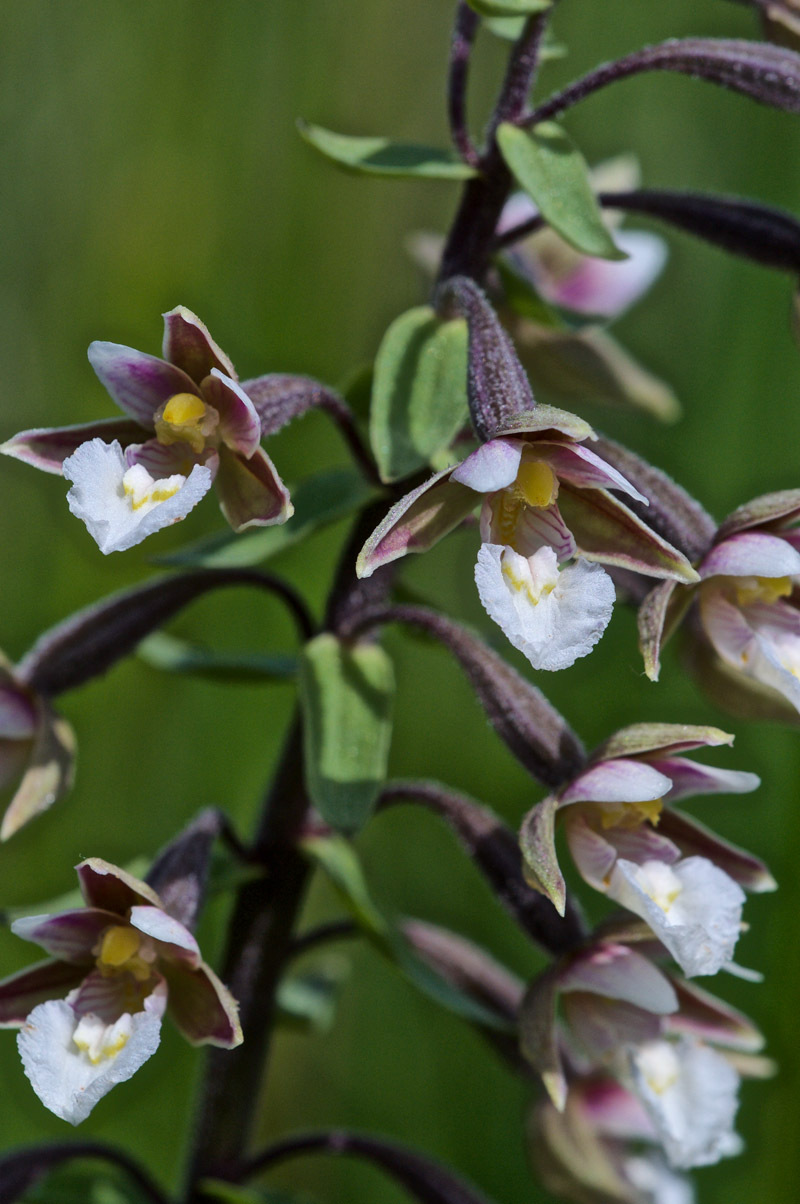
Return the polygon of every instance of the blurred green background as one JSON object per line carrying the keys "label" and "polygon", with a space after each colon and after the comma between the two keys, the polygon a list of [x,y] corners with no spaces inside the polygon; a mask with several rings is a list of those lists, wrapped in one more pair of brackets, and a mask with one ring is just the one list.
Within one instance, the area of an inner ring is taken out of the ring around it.
{"label": "blurred green background", "polygon": [[[389,320],[425,295],[402,246],[408,230],[445,227],[458,198],[454,185],[363,180],[340,174],[301,143],[293,127],[298,115],[340,130],[444,143],[444,80],[452,5],[448,0],[102,0],[4,0],[0,44],[1,213],[0,360],[3,366],[0,439],[24,427],[83,421],[113,412],[84,355],[91,338],[109,339],[158,353],[162,311],[180,303],[197,311],[245,377],[268,371],[301,371],[334,383],[372,355]],[[120,863],[154,851],[202,805],[225,806],[243,831],[251,824],[292,705],[291,687],[235,687],[164,677],[134,659],[62,702],[79,736],[79,771],[72,797],[0,850],[1,903],[31,903],[72,887],[72,865],[92,854]],[[774,1082],[745,1085],[740,1126],[749,1146],[743,1157],[697,1175],[703,1202],[796,1199],[800,897],[797,734],[726,719],[699,695],[669,650],[659,686],[646,682],[637,656],[633,615],[620,609],[597,651],[568,672],[539,682],[590,745],[634,719],[718,723],[737,732],[736,748],[718,762],[760,772],[765,782],[757,796],[701,803],[704,819],[768,859],[781,892],[750,900],[739,959],[767,975],[763,987],[721,978],[711,985],[756,1018],[781,1069]],[[674,428],[586,409],[587,416],[667,469],[719,516],[756,493],[798,485],[800,355],[789,336],[789,282],[675,235],[669,267],[648,301],[617,327],[625,344],[676,387],[686,415]],[[471,1032],[418,997],[368,952],[356,949],[335,1028],[325,1036],[281,1036],[264,1102],[262,1138],[308,1125],[354,1125],[415,1144],[460,1168],[501,1204],[547,1199],[527,1173],[521,1133],[527,1095]],[[653,77],[610,88],[570,114],[567,124],[592,161],[630,148],[640,156],[646,184],[742,193],[800,211],[800,123],[684,77]],[[1,646],[16,660],[46,626],[104,594],[149,577],[154,556],[224,524],[210,500],[177,529],[106,561],[66,509],[63,483],[9,460],[0,465],[0,545],[3,565]],[[515,824],[540,794],[488,729],[459,672],[442,651],[391,632],[400,689],[392,763],[395,774],[438,777],[475,794]],[[444,923],[483,942],[524,977],[541,965],[444,831],[428,816],[402,808],[377,819],[359,842],[375,894],[384,907]],[[114,1140],[145,1160],[167,1186],[178,1182],[201,1057],[167,1030],[159,1055],[98,1106],[79,1136]],[[545,91],[603,59],[673,34],[753,35],[749,12],[718,0],[677,0],[656,6],[635,0],[563,0],[555,25],[571,56],[546,68]],[[290,649],[293,633],[276,603],[235,591],[196,605],[171,629],[214,648]],[[475,536],[464,532],[407,568],[407,582],[486,631],[471,581]],[[320,1200],[394,1204],[405,1197],[370,1168],[310,1159],[285,1169],[274,1181],[303,1187]],[[32,1096],[9,1033],[0,1040],[2,1146],[70,1135]],[[347,457],[316,415],[280,435],[269,448],[289,483]],[[274,562],[320,606],[345,528],[340,525]],[[482,122],[502,67],[503,45],[486,36],[476,54],[471,111]],[[34,951],[0,930],[3,973],[28,963]],[[202,927],[208,949],[219,948],[224,907],[214,903]],[[331,900],[317,889],[308,914],[323,914]]]}

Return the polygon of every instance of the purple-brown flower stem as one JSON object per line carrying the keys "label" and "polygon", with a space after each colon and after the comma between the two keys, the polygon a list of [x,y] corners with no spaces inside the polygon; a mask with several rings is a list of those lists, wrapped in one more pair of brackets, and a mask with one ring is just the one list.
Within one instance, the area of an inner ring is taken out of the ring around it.
{"label": "purple-brown flower stem", "polygon": [[466,118],[466,97],[470,58],[474,41],[480,22],[478,15],[464,0],[459,0],[452,37],[448,81],[448,115],[452,140],[464,162],[475,167],[479,166],[480,156],[471,139]]}
{"label": "purple-brown flower stem", "polygon": [[545,223],[541,215],[537,214],[508,229],[494,238],[491,249],[494,254],[537,232],[544,227]]}
{"label": "purple-brown flower stem", "polygon": [[154,1204],[169,1204],[169,1197],[161,1191],[145,1171],[123,1151],[100,1142],[59,1142],[17,1150],[0,1159],[0,1204],[20,1199],[46,1175],[57,1168],[75,1160],[91,1159],[108,1163],[119,1168],[135,1187],[142,1199]]}
{"label": "purple-brown flower stem", "polygon": [[360,937],[361,931],[356,923],[347,919],[343,919],[321,924],[299,935],[293,940],[290,952],[291,958],[297,958],[318,947],[334,941],[356,939]]}
{"label": "purple-brown flower stem", "polygon": [[319,404],[338,426],[355,462],[365,477],[372,484],[383,489],[383,483],[372,455],[364,442],[358,429],[354,415],[346,402],[331,390],[325,390]]}

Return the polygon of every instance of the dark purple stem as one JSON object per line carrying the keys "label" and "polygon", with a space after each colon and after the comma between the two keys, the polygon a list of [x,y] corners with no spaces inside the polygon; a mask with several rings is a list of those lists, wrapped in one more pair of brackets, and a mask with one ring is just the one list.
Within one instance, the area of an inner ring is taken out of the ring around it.
{"label": "dark purple stem", "polygon": [[473,44],[479,25],[479,15],[463,0],[459,0],[451,43],[451,51],[448,80],[448,113],[452,140],[463,160],[474,168],[479,166],[480,156],[471,139],[466,118],[466,97],[470,58]]}
{"label": "dark purple stem", "polygon": [[332,941],[358,939],[362,932],[354,921],[346,919],[325,923],[297,936],[292,943],[291,952],[292,959],[305,954],[309,951]]}
{"label": "dark purple stem", "polygon": [[140,1166],[122,1151],[98,1142],[67,1142],[27,1148],[13,1152],[0,1159],[0,1204],[10,1204],[21,1199],[42,1178],[58,1167],[78,1159],[97,1159],[118,1167],[137,1188],[140,1194],[152,1204],[168,1204],[168,1198]]}

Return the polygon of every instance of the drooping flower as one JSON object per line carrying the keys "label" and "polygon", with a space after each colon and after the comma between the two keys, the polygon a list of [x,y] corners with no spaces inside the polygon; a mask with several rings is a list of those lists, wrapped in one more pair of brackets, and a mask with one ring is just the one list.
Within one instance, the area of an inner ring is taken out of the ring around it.
{"label": "drooping flower", "polygon": [[440,472],[398,502],[367,541],[356,564],[359,575],[365,578],[381,566],[407,554],[428,550],[481,503],[480,527],[483,544],[475,573],[482,604],[515,646],[523,652],[535,668],[562,669],[591,650],[610,620],[614,594],[610,579],[596,561],[650,575],[690,582],[696,575],[684,556],[646,526],[609,489],[647,501],[624,477],[584,445],[596,436],[588,425],[573,415],[540,404],[500,430],[456,467]]}
{"label": "drooping flower", "polygon": [[82,519],[104,553],[130,548],[155,531],[183,518],[215,482],[224,515],[235,530],[284,522],[293,513],[288,494],[271,461],[260,445],[261,423],[254,404],[240,386],[232,363],[211,338],[204,324],[188,310],[180,306],[166,314],[162,359],[110,342],[93,342],[88,355],[96,374],[126,417],[70,427],[24,431],[6,442],[0,450],[44,470],[62,474],[73,483],[67,498],[72,512]]}
{"label": "drooping flower", "polygon": [[103,860],[92,858],[76,867],[86,907],[57,914],[26,917],[11,924],[14,933],[43,947],[51,958],[0,982],[0,1025],[19,1028],[18,1045],[24,1068],[34,1090],[48,1109],[73,1124],[79,1124],[112,1086],[129,1078],[157,1049],[164,1008],[190,1043],[233,1048],[242,1040],[235,1000],[206,964],[190,931],[166,911],[159,896],[145,883]]}
{"label": "drooping flower", "polygon": [[18,679],[8,661],[0,653],[0,791],[19,783],[5,811],[0,828],[0,841],[6,840],[34,816],[49,807],[70,788],[74,771],[75,737],[67,721],[55,713],[46,699]]}
{"label": "drooping flower", "polygon": [[794,490],[763,496],[733,512],[719,527],[712,546],[697,567],[701,581],[693,590],[664,588],[652,592],[640,611],[640,638],[647,673],[654,681],[658,676],[661,645],[685,616],[694,642],[689,664],[695,661],[700,681],[706,680],[723,703],[742,710],[779,716],[787,704],[800,712],[800,596],[796,588],[800,578],[800,491]]}
{"label": "drooping flower", "polygon": [[596,751],[586,768],[556,794],[536,805],[522,823],[521,842],[529,882],[548,896],[563,914],[566,891],[555,848],[555,818],[562,818],[572,858],[585,881],[643,919],[688,976],[714,973],[731,961],[740,930],[744,888],[757,891],[774,889],[775,883],[765,866],[756,857],[720,839],[698,822],[673,809],[672,803],[694,794],[750,792],[760,783],[756,775],[698,764],[676,754],[695,748],[731,743],[733,738],[716,729],[665,725],[637,725],[619,732]]}

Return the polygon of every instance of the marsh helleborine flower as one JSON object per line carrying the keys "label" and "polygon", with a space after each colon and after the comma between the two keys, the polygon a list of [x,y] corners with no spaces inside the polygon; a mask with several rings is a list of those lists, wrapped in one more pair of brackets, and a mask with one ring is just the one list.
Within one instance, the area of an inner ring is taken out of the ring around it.
{"label": "marsh helleborine flower", "polygon": [[101,859],[88,859],[76,868],[86,907],[57,914],[26,917],[11,924],[14,933],[43,947],[51,958],[0,982],[0,1025],[19,1028],[18,1044],[25,1071],[37,1095],[52,1112],[73,1124],[79,1124],[113,1085],[126,1080],[157,1050],[165,1007],[182,1034],[192,1043],[234,1048],[242,1039],[235,1000],[202,959],[196,942],[190,931],[166,911],[158,895],[147,884]]}
{"label": "marsh helleborine flower", "polygon": [[166,314],[162,359],[115,343],[93,342],[88,355],[96,374],[126,417],[70,427],[24,431],[4,444],[0,450],[46,471],[62,474],[73,483],[67,499],[72,512],[84,522],[104,553],[130,548],[155,531],[183,518],[215,482],[223,514],[235,530],[284,522],[293,513],[288,494],[269,457],[260,446],[261,422],[252,402],[240,385],[231,361],[211,338],[203,323],[188,310],[180,306]]}

